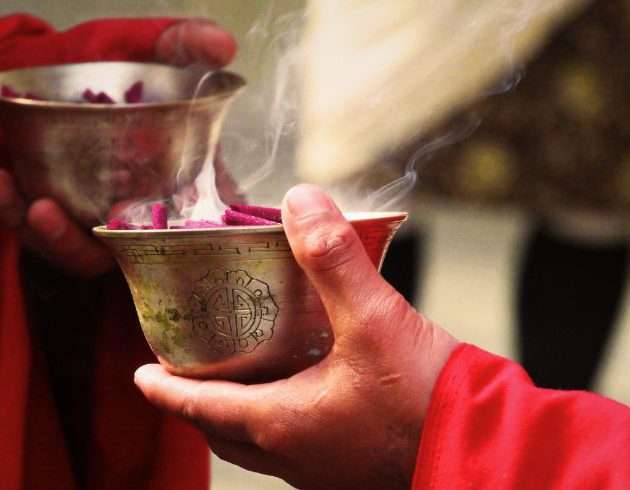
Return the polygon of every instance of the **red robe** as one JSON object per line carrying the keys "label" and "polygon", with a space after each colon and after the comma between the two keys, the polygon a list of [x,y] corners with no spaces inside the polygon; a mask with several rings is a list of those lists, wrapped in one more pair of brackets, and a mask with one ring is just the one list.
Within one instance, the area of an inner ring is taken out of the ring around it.
{"label": "red robe", "polygon": [[413,489],[587,489],[630,490],[630,408],[592,393],[548,390],[535,388],[520,365],[465,344],[456,350],[441,373],[433,393],[418,454]]}
{"label": "red robe", "polygon": [[[127,287],[118,275],[107,280],[105,296],[108,300],[100,339],[95,356],[90,445],[87,451],[87,487],[91,490],[133,489],[138,490],[206,490],[209,478],[209,461],[207,444],[197,431],[180,420],[161,414],[144,400],[133,384],[133,373],[136,367],[154,359],[142,338]],[[19,244],[14,234],[0,230],[0,487],[4,490],[72,490],[76,488],[51,389],[43,353],[33,341],[24,295],[22,274],[19,264]],[[27,15],[15,15],[0,18],[0,70],[35,65],[101,60],[152,60],[156,40],[162,31],[175,21],[160,19],[132,20],[103,20],[85,23],[65,32],[56,32],[46,23]],[[77,328],[90,328],[76,317]]]}

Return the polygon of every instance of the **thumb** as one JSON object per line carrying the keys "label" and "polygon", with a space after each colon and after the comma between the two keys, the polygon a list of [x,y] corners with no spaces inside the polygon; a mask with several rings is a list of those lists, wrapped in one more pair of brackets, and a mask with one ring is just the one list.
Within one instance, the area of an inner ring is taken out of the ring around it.
{"label": "thumb", "polygon": [[375,309],[387,311],[387,306],[404,300],[379,274],[366,252],[356,232],[331,199],[317,187],[306,183],[292,188],[286,195],[282,207],[283,224],[293,253],[297,261],[319,294],[326,310],[336,335],[358,323],[363,324],[374,317]]}

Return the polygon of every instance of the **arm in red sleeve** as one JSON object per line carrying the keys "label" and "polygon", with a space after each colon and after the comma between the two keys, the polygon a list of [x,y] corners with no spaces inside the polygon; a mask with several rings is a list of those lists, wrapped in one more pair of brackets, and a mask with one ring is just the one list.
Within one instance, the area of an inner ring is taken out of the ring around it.
{"label": "arm in red sleeve", "polygon": [[456,350],[442,372],[435,388],[425,424],[414,477],[413,489],[496,488],[533,489],[548,488],[585,488],[630,489],[630,408],[599,396],[584,392],[555,391],[536,388],[521,367],[510,361],[487,353],[469,345],[463,345]]}
{"label": "arm in red sleeve", "polygon": [[[131,488],[139,490],[186,489],[208,489],[208,448],[202,436],[179,420],[159,415],[139,397],[132,381],[134,371],[150,354],[143,339],[137,335],[139,328],[126,286],[120,277],[107,286],[107,301],[94,361],[95,371],[93,380],[89,439],[86,443],[85,476],[91,488]],[[34,363],[43,359],[42,347],[37,342],[31,343],[31,315],[27,315],[19,257],[19,244],[14,232],[0,229],[0,383],[3,389],[0,402],[0,489],[17,490],[36,488],[75,488],[70,455],[62,434],[60,421],[49,384],[49,371]],[[149,61],[154,59],[156,42],[165,29],[179,21],[160,19],[124,19],[87,22],[64,32],[57,32],[45,22],[28,15],[0,16],[0,70],[39,65],[100,60],[120,60]],[[82,318],[75,318],[76,324],[73,328],[80,328]],[[6,161],[0,153],[0,167]]]}
{"label": "arm in red sleeve", "polygon": [[47,23],[28,15],[18,14],[0,18],[0,70],[40,65],[94,61],[147,61],[154,58],[156,41],[165,29],[179,20],[173,19],[104,19],[87,22],[62,32],[56,32]]}

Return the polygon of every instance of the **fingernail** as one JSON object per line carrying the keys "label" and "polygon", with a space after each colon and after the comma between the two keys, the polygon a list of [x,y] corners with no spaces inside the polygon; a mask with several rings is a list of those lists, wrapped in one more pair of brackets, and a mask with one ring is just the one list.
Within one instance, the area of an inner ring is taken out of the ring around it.
{"label": "fingernail", "polygon": [[285,198],[290,212],[296,218],[302,218],[313,215],[321,214],[330,211],[334,209],[334,205],[331,200],[322,190],[317,187],[312,185],[302,184],[291,189],[287,194]]}
{"label": "fingernail", "polygon": [[205,49],[204,51],[205,55],[204,57],[209,64],[213,64],[217,67],[221,67],[227,65],[233,59],[237,49],[235,40],[225,29],[213,23],[203,22],[202,29],[210,43],[204,45]]}

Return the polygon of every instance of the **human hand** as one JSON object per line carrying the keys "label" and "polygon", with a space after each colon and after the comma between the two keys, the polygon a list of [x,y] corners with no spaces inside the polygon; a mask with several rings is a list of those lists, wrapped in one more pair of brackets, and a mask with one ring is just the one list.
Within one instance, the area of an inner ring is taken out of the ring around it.
{"label": "human hand", "polygon": [[[13,176],[6,170],[0,169],[0,229],[11,229],[17,231],[24,245],[67,274],[85,278],[95,277],[105,272],[113,266],[114,261],[109,251],[86,230],[76,223],[58,203],[49,198],[38,199],[29,203],[20,195]],[[193,63],[203,63],[212,67],[220,67],[230,62],[236,51],[236,43],[232,36],[212,22],[196,19],[178,22],[165,29],[157,41],[155,48],[155,60],[178,65],[185,65]]]}
{"label": "human hand", "polygon": [[189,419],[205,433],[211,449],[220,457],[250,470],[277,476],[301,489],[409,489],[425,415],[437,376],[457,343],[451,336],[416,312],[378,273],[370,261],[355,231],[328,197],[314,186],[302,185],[288,191],[282,211],[285,230],[296,259],[320,295],[334,331],[335,343],[329,355],[318,364],[289,378],[265,384],[247,385],[222,381],[199,381],[172,376],[158,365],[143,366],[136,372],[135,381],[149,401],[164,409]]}

